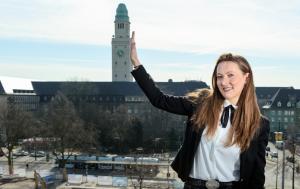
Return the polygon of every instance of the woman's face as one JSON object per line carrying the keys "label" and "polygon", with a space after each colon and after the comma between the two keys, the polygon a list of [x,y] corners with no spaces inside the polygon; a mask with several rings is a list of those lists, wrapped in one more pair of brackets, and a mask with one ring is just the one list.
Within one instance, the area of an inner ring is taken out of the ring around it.
{"label": "woman's face", "polygon": [[243,73],[239,67],[237,63],[230,61],[225,61],[218,64],[217,69],[216,78],[217,76],[217,86],[223,97],[228,100],[233,104],[236,105],[246,82],[249,73]]}

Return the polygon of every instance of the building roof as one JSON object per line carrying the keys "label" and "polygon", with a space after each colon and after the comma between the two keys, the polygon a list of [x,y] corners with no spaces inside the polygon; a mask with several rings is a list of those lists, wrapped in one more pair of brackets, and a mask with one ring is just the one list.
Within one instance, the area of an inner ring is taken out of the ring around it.
{"label": "building roof", "polygon": [[0,76],[0,80],[2,89],[1,88],[0,91],[1,94],[1,90],[3,90],[5,94],[10,94],[17,93],[13,91],[32,91],[33,89],[30,79],[19,78],[13,77]]}
{"label": "building roof", "polygon": [[[274,97],[271,104],[270,104],[269,108],[287,108],[295,107],[296,105],[296,103],[300,102],[300,89],[288,88],[282,88],[281,90],[280,88],[278,92]],[[279,107],[278,107],[278,103],[280,102],[281,106]],[[289,107],[288,102],[291,102],[290,107]]]}
{"label": "building roof", "polygon": [[[133,82],[59,82],[47,81],[49,82],[34,81],[32,83],[34,90],[37,95],[49,95],[51,96],[56,94],[58,90],[65,92],[66,94],[79,95],[109,95],[132,96],[142,96],[143,93],[137,83]],[[192,91],[199,88],[207,88],[206,83],[198,81],[200,82],[158,82],[156,83],[159,88],[166,93],[171,95],[175,95],[179,96],[184,95],[188,92]]]}
{"label": "building roof", "polygon": [[1,80],[0,82],[0,94],[5,94],[5,90],[4,90]]}
{"label": "building roof", "polygon": [[257,98],[262,99],[269,99],[273,98],[275,94],[280,90],[278,89],[285,88],[294,88],[292,87],[256,87],[256,92]]}

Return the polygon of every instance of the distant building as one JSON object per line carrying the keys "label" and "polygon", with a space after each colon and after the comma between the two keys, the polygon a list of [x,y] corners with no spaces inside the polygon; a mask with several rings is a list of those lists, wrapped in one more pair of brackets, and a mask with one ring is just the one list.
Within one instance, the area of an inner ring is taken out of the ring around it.
{"label": "distant building", "polygon": [[8,100],[18,105],[22,110],[29,111],[33,111],[37,110],[39,102],[39,98],[35,95],[34,90],[32,86],[31,80],[27,79],[8,77],[1,77],[0,80],[0,100]]}
{"label": "distant building", "polygon": [[280,131],[286,132],[289,126],[290,127],[295,127],[299,129],[300,132],[300,91],[299,89],[289,88],[280,88],[274,95],[271,100],[266,103],[262,108],[262,112],[270,119],[271,132]]}
{"label": "distant building", "polygon": [[117,9],[114,24],[115,22],[115,33],[112,38],[112,80],[113,82],[118,81],[125,81],[132,82],[133,78],[130,72],[132,71],[132,67],[129,55],[130,49],[130,24],[127,10],[126,5],[121,3],[122,4],[119,4]]}
{"label": "distant building", "polygon": [[[164,127],[170,127],[182,130],[184,127],[183,121],[185,121],[186,117],[163,112],[152,106],[136,82],[32,82],[35,93],[39,100],[36,106],[40,107],[47,106],[58,91],[61,91],[68,96],[71,101],[75,104],[77,104],[81,102],[95,104],[104,111],[115,112],[118,107],[122,106],[126,108],[128,114],[138,117],[140,120],[144,121],[151,118],[155,115],[166,121]],[[200,88],[207,88],[208,86],[203,82],[199,81],[197,82],[158,82],[156,83],[159,88],[166,93],[172,95],[182,96],[189,92],[193,91]]]}

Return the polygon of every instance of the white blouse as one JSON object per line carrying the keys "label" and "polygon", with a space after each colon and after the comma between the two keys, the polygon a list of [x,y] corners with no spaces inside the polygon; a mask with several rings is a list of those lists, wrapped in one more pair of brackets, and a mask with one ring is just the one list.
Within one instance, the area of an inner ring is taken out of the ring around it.
{"label": "white blouse", "polygon": [[[223,182],[238,181],[240,177],[240,148],[236,145],[228,147],[224,147],[225,142],[227,138],[227,135],[231,126],[231,122],[228,121],[226,128],[222,128],[220,121],[214,136],[210,139],[207,138],[205,134],[207,131],[206,127],[203,132],[199,146],[194,157],[194,161],[192,169],[189,176],[193,178],[205,180],[215,179]],[[223,106],[224,107],[231,105],[236,109],[237,107],[229,102],[230,101],[225,100]],[[221,118],[222,111],[220,114]]]}

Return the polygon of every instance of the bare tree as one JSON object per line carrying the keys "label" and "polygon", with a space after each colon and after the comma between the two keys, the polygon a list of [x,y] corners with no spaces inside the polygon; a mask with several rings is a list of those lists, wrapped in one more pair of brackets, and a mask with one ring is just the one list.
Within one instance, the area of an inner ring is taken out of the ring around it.
{"label": "bare tree", "polygon": [[78,115],[76,111],[72,102],[68,100],[66,96],[63,93],[59,92],[57,94],[49,105],[47,112],[45,112],[45,119],[47,127],[47,132],[48,138],[51,138],[51,144],[49,145],[52,152],[60,163],[60,167],[64,167],[69,157],[76,151],[82,151],[82,149],[86,149],[89,144],[93,143],[93,137],[90,136],[93,135],[92,130],[85,130],[83,126],[83,122]]}
{"label": "bare tree", "polygon": [[16,105],[14,103],[12,99],[12,98],[7,97],[9,98],[5,98],[1,99],[0,104],[0,130],[2,131],[1,136],[1,150],[5,155],[8,161],[9,170],[9,174],[13,174],[13,153],[12,153],[15,146],[17,146],[20,139],[24,139],[28,133],[26,133],[27,129],[30,125],[31,121],[31,114],[22,110]]}
{"label": "bare tree", "polygon": [[287,131],[288,137],[287,135],[286,148],[291,152],[292,156],[291,157],[287,157],[292,163],[292,188],[294,189],[295,173],[295,165],[296,161],[295,157],[297,145],[299,145],[299,141],[297,144],[296,135],[296,134],[300,133],[300,128],[295,125],[290,125],[292,126],[288,127]]}

